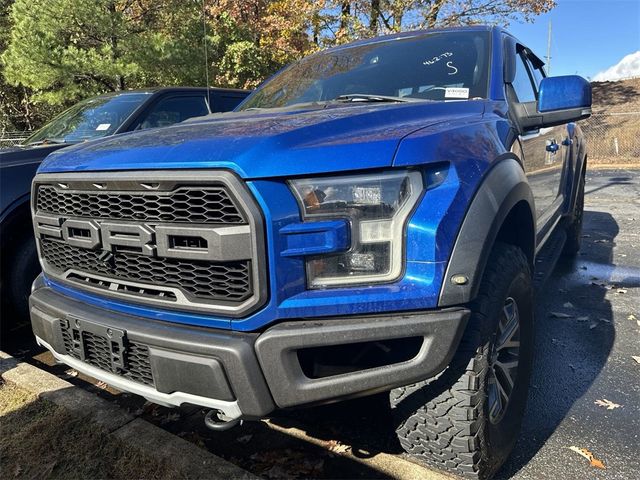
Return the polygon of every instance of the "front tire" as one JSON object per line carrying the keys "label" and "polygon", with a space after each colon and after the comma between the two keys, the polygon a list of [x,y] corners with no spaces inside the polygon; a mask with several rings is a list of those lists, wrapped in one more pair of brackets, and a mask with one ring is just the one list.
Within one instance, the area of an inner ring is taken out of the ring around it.
{"label": "front tire", "polygon": [[492,476],[505,461],[516,442],[526,402],[533,352],[533,291],[530,267],[526,257],[520,249],[512,245],[496,243],[484,273],[478,296],[470,305],[472,314],[457,353],[447,369],[436,378],[392,390],[390,400],[397,426],[396,433],[403,448],[411,455],[439,469],[470,478],[486,479]]}

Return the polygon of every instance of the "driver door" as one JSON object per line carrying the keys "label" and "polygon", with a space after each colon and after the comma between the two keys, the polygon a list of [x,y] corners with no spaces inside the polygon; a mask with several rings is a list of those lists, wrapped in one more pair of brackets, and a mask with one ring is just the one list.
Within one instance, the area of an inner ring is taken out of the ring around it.
{"label": "driver door", "polygon": [[[570,148],[570,142],[566,123],[559,126],[529,130],[519,136],[519,147],[526,174],[534,196],[538,229],[540,231],[547,231],[559,217],[564,198],[563,194],[562,183],[565,166],[569,162]],[[529,57],[526,50],[522,48],[516,52],[516,75],[512,86],[520,103],[537,101],[539,83],[545,75],[541,66],[537,68]]]}

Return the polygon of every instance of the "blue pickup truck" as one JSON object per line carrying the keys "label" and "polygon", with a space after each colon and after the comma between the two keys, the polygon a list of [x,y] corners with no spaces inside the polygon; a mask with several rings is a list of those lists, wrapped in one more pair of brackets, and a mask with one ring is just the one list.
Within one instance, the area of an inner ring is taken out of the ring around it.
{"label": "blue pickup truck", "polygon": [[275,409],[320,403],[388,391],[399,441],[407,452],[441,469],[473,478],[489,478],[505,460],[516,441],[525,405],[533,356],[534,268],[539,260],[574,255],[580,247],[587,146],[576,122],[591,115],[591,85],[579,76],[547,77],[541,59],[502,28],[474,27],[404,33],[357,42],[311,55],[281,71],[255,91],[233,113],[207,116],[163,129],[100,140],[52,154],[40,168],[32,187],[33,223],[43,272],[34,284],[30,299],[32,327],[38,342],[63,363],[116,387],[170,407],[188,403],[211,409],[205,421],[214,430],[230,428],[242,419],[263,418]]}

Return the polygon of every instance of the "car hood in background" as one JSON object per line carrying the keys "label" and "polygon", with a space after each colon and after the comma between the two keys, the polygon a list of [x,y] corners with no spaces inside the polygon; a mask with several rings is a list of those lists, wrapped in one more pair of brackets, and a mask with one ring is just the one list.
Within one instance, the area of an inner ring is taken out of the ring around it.
{"label": "car hood in background", "polygon": [[483,115],[484,101],[426,102],[332,104],[303,110],[255,111],[233,112],[213,115],[166,128],[120,135],[76,146],[49,156],[40,168],[40,172],[171,169],[230,168],[245,178],[261,178],[313,174],[363,169],[390,167],[401,138],[421,128],[460,117]]}
{"label": "car hood in background", "polygon": [[41,162],[46,156],[55,151],[70,145],[71,144],[49,144],[47,145],[14,147],[0,149],[0,167],[4,167],[17,166],[29,163],[37,162]]}

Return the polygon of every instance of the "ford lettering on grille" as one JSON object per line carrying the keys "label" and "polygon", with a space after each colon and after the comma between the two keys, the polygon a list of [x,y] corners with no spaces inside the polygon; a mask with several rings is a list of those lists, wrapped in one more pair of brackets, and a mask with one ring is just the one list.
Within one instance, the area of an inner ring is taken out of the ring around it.
{"label": "ford lettering on grille", "polygon": [[38,249],[44,272],[50,279],[103,295],[125,298],[138,303],[239,317],[259,307],[266,297],[266,275],[262,215],[248,190],[235,175],[223,171],[209,172],[141,172],[38,174],[33,185],[33,220]]}
{"label": "ford lettering on grille", "polygon": [[228,226],[213,228],[209,226],[201,227],[174,225],[142,225],[131,223],[77,219],[45,214],[35,214],[34,221],[36,235],[40,238],[48,237],[58,239],[72,246],[93,250],[101,250],[114,253],[118,249],[135,252],[143,255],[167,258],[178,258],[208,261],[231,261],[251,258],[251,233],[248,225]]}

